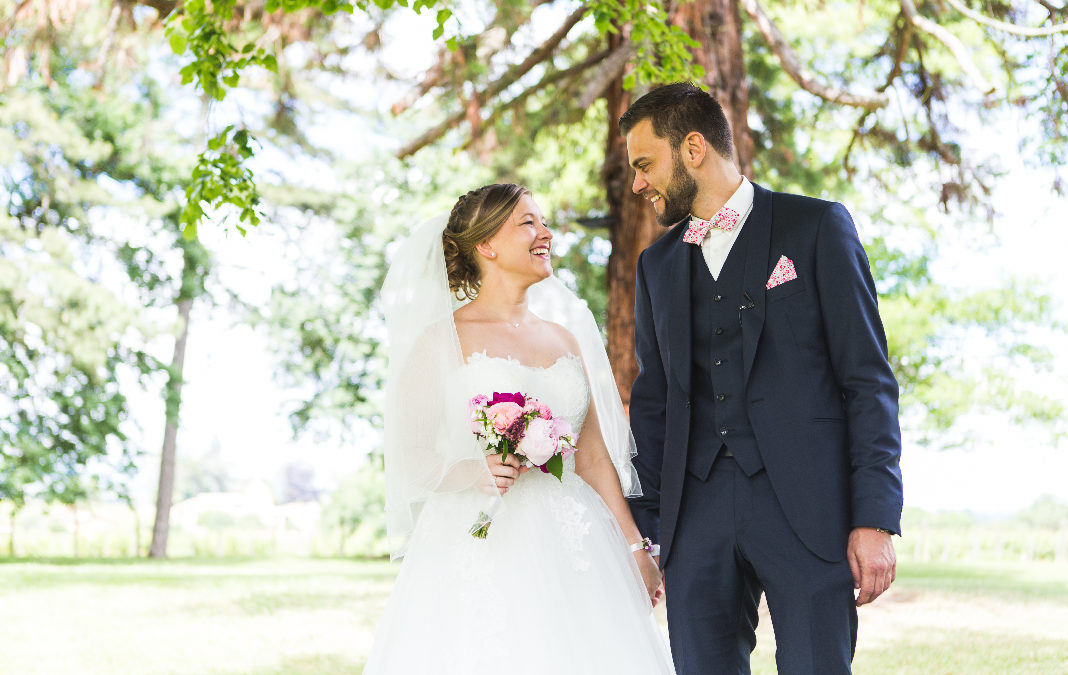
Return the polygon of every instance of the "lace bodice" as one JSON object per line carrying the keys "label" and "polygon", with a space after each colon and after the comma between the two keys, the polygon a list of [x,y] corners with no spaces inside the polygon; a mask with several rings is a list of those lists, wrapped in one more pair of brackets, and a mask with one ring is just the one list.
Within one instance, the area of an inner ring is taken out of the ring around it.
{"label": "lace bodice", "polygon": [[571,424],[573,441],[577,442],[582,429],[589,406],[590,392],[580,357],[570,354],[561,357],[548,367],[529,366],[509,357],[490,357],[483,351],[471,355],[461,370],[461,395],[468,399],[478,394],[492,396],[493,392],[519,392],[536,398],[550,408],[554,416],[561,416]]}

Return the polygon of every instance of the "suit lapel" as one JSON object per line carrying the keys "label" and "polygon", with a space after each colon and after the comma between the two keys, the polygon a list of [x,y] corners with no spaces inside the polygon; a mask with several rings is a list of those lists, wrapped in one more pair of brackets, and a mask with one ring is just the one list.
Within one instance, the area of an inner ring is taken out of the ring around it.
{"label": "suit lapel", "polygon": [[670,292],[668,344],[669,366],[685,393],[689,394],[691,383],[691,352],[692,346],[691,323],[691,245],[684,242],[680,229],[669,256],[670,272]]}
{"label": "suit lapel", "polygon": [[770,251],[772,212],[771,205],[771,192],[754,183],[754,204],[752,210],[743,227],[750,232],[744,274],[744,289],[747,299],[752,301],[752,308],[741,312],[742,320],[742,329],[744,376],[747,383],[765,320],[765,290],[768,273],[768,259]]}

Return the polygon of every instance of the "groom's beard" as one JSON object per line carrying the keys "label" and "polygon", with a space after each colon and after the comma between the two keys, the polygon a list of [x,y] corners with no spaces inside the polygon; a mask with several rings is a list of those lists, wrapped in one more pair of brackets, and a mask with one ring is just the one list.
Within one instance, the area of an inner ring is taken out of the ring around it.
{"label": "groom's beard", "polygon": [[660,196],[664,203],[664,211],[657,215],[657,221],[663,227],[670,227],[691,214],[692,206],[698,190],[697,184],[693,177],[687,172],[678,153],[673,153],[674,165],[671,180],[665,192]]}

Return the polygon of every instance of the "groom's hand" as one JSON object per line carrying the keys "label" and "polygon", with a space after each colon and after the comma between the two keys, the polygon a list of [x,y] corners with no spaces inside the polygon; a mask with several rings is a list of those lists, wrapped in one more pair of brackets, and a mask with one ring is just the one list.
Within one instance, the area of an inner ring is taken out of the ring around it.
{"label": "groom's hand", "polygon": [[854,580],[854,588],[858,590],[856,601],[857,606],[870,603],[887,590],[896,578],[896,559],[891,534],[866,527],[858,527],[851,531],[848,542],[847,556]]}

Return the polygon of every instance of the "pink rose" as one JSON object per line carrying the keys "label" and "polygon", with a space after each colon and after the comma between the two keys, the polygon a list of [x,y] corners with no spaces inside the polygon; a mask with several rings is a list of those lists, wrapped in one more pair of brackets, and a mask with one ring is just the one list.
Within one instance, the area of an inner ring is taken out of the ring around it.
{"label": "pink rose", "polygon": [[525,456],[532,463],[536,465],[543,465],[555,454],[557,442],[552,435],[552,423],[541,418],[535,418],[530,421],[523,438],[517,448],[517,452]]}
{"label": "pink rose", "polygon": [[538,417],[547,420],[552,420],[552,414],[550,409],[547,405],[536,400],[528,400],[527,409],[529,411],[536,412]]}
{"label": "pink rose", "polygon": [[502,402],[491,405],[486,411],[487,418],[491,423],[497,432],[502,434],[509,429],[515,421],[523,415],[523,408],[515,402]]}

